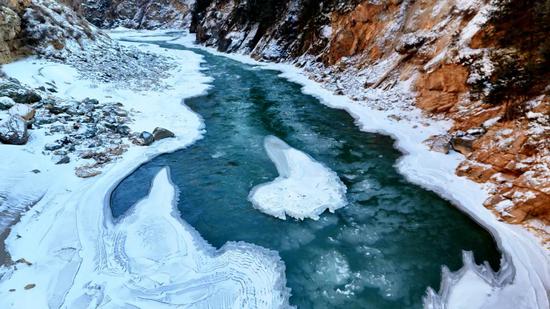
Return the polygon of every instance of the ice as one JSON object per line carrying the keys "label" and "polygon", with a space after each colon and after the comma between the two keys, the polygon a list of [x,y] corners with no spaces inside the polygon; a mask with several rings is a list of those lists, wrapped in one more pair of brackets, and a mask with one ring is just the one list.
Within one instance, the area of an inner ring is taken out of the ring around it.
{"label": "ice", "polygon": [[276,253],[260,247],[244,243],[228,243],[218,251],[212,247],[189,225],[180,219],[180,215],[176,208],[177,193],[169,178],[169,170],[165,168],[158,173],[154,179],[148,196],[136,204],[129,214],[109,230],[105,231],[100,244],[104,245],[98,271],[95,275],[81,274],[88,280],[86,289],[74,288],[68,294],[66,304],[73,309],[84,305],[120,307],[129,305],[142,308],[158,303],[169,305],[188,307],[244,308],[251,304],[266,308],[284,307],[288,305],[288,291],[285,287],[284,265]]}
{"label": "ice", "polygon": [[335,173],[306,154],[289,146],[285,142],[274,136],[267,136],[264,142],[264,148],[275,165],[279,175],[274,181],[256,186],[249,195],[249,200],[253,203],[254,207],[265,213],[285,220],[287,215],[300,220],[307,218],[318,220],[320,214],[327,209],[332,212],[346,205],[346,188]]}
{"label": "ice", "polygon": [[351,274],[350,267],[347,260],[345,256],[340,253],[336,251],[332,250],[319,258],[315,263],[316,267],[314,273],[311,274],[312,278],[317,284],[321,284],[330,285],[334,287],[345,284],[350,278]]}

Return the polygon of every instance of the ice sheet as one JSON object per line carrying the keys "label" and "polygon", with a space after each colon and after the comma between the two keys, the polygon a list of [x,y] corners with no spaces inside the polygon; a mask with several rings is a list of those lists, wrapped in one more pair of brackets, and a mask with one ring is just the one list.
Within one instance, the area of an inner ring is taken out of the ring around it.
{"label": "ice sheet", "polygon": [[287,145],[284,141],[274,136],[267,136],[264,141],[264,147],[268,155],[276,166],[279,176],[273,181],[254,187],[249,196],[249,200],[253,203],[254,207],[265,213],[285,220],[287,215],[300,220],[307,218],[316,219],[327,209],[332,212],[346,205],[346,187],[340,180],[337,174],[322,164],[316,161],[308,155]]}

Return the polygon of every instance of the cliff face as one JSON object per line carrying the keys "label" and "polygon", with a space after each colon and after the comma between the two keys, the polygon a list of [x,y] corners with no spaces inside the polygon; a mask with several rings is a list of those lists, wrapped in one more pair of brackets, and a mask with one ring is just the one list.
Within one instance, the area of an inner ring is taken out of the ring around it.
{"label": "cliff face", "polygon": [[20,13],[24,5],[14,1],[2,1],[0,4],[0,64],[6,63],[11,61],[21,53],[21,42],[20,38],[21,28],[21,22]]}
{"label": "cliff face", "polygon": [[[291,61],[309,71],[312,77],[337,93],[346,94],[362,104],[376,104],[369,101],[368,91],[384,90],[401,92],[405,89],[412,91],[414,104],[433,117],[454,119],[455,124],[448,136],[435,137],[426,143],[434,149],[459,151],[468,158],[456,172],[477,181],[491,184],[493,196],[485,204],[505,220],[516,223],[537,219],[550,224],[550,118],[548,74],[548,52],[532,52],[546,49],[550,44],[529,45],[530,52],[521,48],[531,41],[544,42],[545,24],[550,24],[549,15],[539,14],[546,7],[550,13],[550,1],[480,0],[457,0],[319,1],[293,0],[273,2],[265,1],[262,6],[254,6],[255,1],[224,0],[210,1],[197,1],[191,30],[196,32],[198,41],[223,51],[249,54],[256,58],[274,61]],[[535,78],[525,77],[529,87],[513,73],[510,62],[521,64],[516,72],[536,72]],[[505,41],[514,31],[520,33],[515,43]],[[521,33],[530,35],[530,41],[521,37]],[[542,26],[530,21],[539,18]],[[529,69],[538,66],[538,71]],[[503,61],[511,57],[514,61]]]}
{"label": "cliff face", "polygon": [[109,38],[96,29],[68,7],[53,0],[5,0],[0,3],[0,63],[7,63],[20,56],[31,54],[37,54],[48,57],[63,58],[70,54],[96,45],[109,40]]}
{"label": "cliff face", "polygon": [[85,17],[90,22],[99,27],[108,28],[112,28],[120,26],[129,28],[140,29],[173,28],[188,28],[190,21],[190,13],[194,0],[61,0],[63,1]]}

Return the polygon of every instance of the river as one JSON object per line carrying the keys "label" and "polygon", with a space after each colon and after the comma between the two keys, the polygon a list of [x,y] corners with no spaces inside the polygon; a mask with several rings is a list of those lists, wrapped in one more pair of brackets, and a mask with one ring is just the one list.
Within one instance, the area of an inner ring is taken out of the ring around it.
{"label": "river", "polygon": [[[118,218],[148,193],[152,178],[163,167],[169,166],[172,180],[180,192],[178,207],[184,220],[190,224],[209,242],[218,248],[228,241],[244,241],[278,251],[286,266],[287,285],[292,291],[291,304],[304,308],[420,308],[427,287],[439,288],[442,265],[457,271],[462,265],[462,250],[473,251],[477,262],[488,261],[495,270],[499,267],[500,254],[491,235],[451,204],[435,194],[408,182],[393,166],[402,154],[394,148],[391,137],[359,131],[351,116],[345,112],[324,106],[316,98],[302,93],[301,86],[278,76],[278,72],[247,65],[200,50],[192,50],[205,58],[204,73],[213,78],[212,86],[206,95],[186,100],[185,104],[203,117],[206,129],[205,137],[188,148],[158,157],[142,166],[120,183],[110,198],[113,217]],[[264,138],[271,135],[276,136],[295,148],[301,150],[337,173],[347,188],[348,205],[334,213],[324,212],[319,220],[281,220],[258,212],[247,199],[252,187],[273,180],[279,174],[263,148]],[[157,43],[166,48],[187,49],[177,44]]]}

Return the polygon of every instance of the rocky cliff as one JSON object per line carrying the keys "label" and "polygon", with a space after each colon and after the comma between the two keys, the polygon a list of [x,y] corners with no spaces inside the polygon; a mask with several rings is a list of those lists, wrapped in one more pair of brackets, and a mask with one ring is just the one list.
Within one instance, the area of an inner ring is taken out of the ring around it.
{"label": "rocky cliff", "polygon": [[22,6],[18,2],[6,1],[2,1],[0,4],[0,64],[9,62],[20,54],[21,44],[21,40],[20,36],[21,30],[21,19],[19,14],[22,10]]}
{"label": "rocky cliff", "polygon": [[65,5],[52,0],[1,0],[0,5],[0,63],[9,62],[22,55],[35,54],[55,58],[64,58],[71,54],[100,45],[109,41],[110,39]]}
{"label": "rocky cliff", "polygon": [[61,0],[65,3],[84,16],[90,22],[99,27],[107,28],[122,27],[138,29],[175,28],[187,28],[190,22],[191,14],[190,14],[194,0]]}

